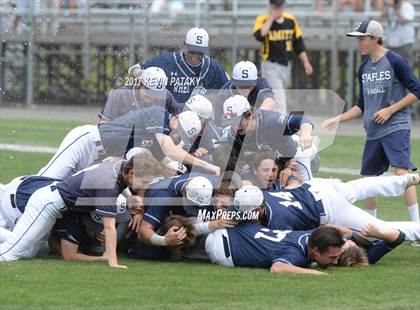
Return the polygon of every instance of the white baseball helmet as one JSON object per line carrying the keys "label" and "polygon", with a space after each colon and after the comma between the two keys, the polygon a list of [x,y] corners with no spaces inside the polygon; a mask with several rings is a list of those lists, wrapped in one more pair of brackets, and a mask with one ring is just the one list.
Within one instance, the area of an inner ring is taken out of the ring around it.
{"label": "white baseball helmet", "polygon": [[243,114],[251,109],[248,99],[241,95],[235,95],[230,97],[224,102],[223,107],[223,121],[222,125],[225,127],[235,125],[239,125]]}
{"label": "white baseball helmet", "polygon": [[152,155],[152,153],[148,149],[141,147],[133,147],[126,153],[125,157],[128,161],[129,160],[134,156],[138,154],[147,154],[145,153]]}
{"label": "white baseball helmet", "polygon": [[189,30],[186,35],[185,41],[188,51],[204,53],[204,54],[208,53],[209,40],[209,36],[206,30],[202,28],[201,28],[196,27]]}
{"label": "white baseball helmet", "polygon": [[206,119],[206,120],[211,118],[213,113],[213,106],[211,102],[205,97],[201,95],[196,95],[192,97],[187,101],[186,101],[185,105],[188,109],[189,110],[194,112],[200,117]]}
{"label": "white baseball helmet", "polygon": [[252,87],[257,85],[258,76],[257,69],[254,63],[249,61],[241,61],[234,66],[233,71],[232,78],[232,82],[234,86],[252,86]]}
{"label": "white baseball helmet", "polygon": [[181,139],[187,147],[191,145],[194,140],[194,137],[201,131],[202,127],[201,121],[196,113],[192,111],[184,111],[178,115],[178,122],[177,131]]}
{"label": "white baseball helmet", "polygon": [[251,185],[246,185],[241,188],[235,192],[234,202],[233,203],[236,210],[242,212],[253,211],[263,203],[264,199],[263,193],[258,187]]}
{"label": "white baseball helmet", "polygon": [[186,197],[191,201],[196,204],[203,206],[210,205],[213,192],[213,186],[211,182],[206,178],[201,176],[197,176],[192,178],[186,185]]}
{"label": "white baseball helmet", "polygon": [[155,93],[165,93],[166,88],[168,81],[168,79],[163,69],[162,69],[158,67],[149,67],[144,70],[142,74],[141,81],[142,85],[149,90],[154,92]]}

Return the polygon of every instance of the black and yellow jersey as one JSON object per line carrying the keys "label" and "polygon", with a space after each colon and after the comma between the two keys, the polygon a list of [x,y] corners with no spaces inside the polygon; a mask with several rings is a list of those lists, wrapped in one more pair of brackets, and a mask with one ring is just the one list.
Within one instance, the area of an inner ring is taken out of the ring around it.
{"label": "black and yellow jersey", "polygon": [[267,35],[263,37],[261,34],[261,30],[269,15],[267,14],[258,16],[254,25],[253,34],[257,40],[263,43],[261,52],[262,60],[269,61],[286,65],[292,59],[293,51],[298,54],[305,51],[305,47],[302,36],[302,31],[297,21],[293,15],[287,13],[283,13],[283,22],[281,23],[274,21]]}

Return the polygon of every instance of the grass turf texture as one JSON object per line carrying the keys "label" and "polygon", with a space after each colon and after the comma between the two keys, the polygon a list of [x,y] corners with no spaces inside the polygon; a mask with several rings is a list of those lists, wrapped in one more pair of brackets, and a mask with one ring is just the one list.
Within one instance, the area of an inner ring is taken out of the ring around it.
{"label": "grass turf texture", "polygon": [[[262,269],[236,268],[230,269],[205,263],[187,262],[155,262],[120,259],[120,263],[129,265],[129,270],[112,270],[102,262],[65,262],[55,256],[46,258],[0,264],[0,309],[133,309],[144,308],[153,309],[170,308],[177,309],[186,308],[213,309],[217,308],[250,309],[260,308],[279,309],[420,309],[420,248],[414,248],[405,243],[374,266],[360,269],[342,268],[328,268],[329,276],[321,278],[310,276],[273,275]],[[46,146],[57,146],[66,133],[78,123],[70,122],[24,121],[2,121],[0,127],[0,142],[5,143],[26,144]],[[49,160],[51,154],[38,154],[9,151],[0,151],[0,182],[7,182],[16,176],[34,173]],[[364,139],[355,137],[338,137],[333,145],[321,153],[321,163],[326,166],[335,167],[359,168]],[[380,199],[379,218],[391,220],[408,220],[408,215],[402,198]],[[355,178],[347,175],[319,173],[320,177],[337,177],[347,180]],[[413,154],[419,155],[420,140],[414,140],[413,145]],[[19,133],[11,136],[14,130]]]}

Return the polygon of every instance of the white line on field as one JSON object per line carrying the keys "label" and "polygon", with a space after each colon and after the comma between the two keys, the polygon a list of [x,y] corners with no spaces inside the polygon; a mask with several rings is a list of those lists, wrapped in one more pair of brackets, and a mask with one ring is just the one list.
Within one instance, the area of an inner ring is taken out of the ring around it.
{"label": "white line on field", "polygon": [[[0,150],[16,151],[20,152],[43,153],[51,154],[55,154],[57,148],[49,147],[45,147],[28,145],[6,144],[0,143]],[[360,170],[348,168],[321,167],[320,167],[319,171],[322,172],[338,174],[344,174],[358,176],[360,175]]]}
{"label": "white line on field", "polygon": [[26,145],[6,144],[0,143],[0,150],[18,151],[21,152],[42,153],[54,154],[58,148],[48,147],[34,146],[30,145]]}

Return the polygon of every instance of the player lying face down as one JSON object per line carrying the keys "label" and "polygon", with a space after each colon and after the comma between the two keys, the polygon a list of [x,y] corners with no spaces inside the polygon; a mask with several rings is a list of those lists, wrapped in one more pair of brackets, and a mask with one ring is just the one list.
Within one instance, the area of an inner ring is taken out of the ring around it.
{"label": "player lying face down", "polygon": [[[235,192],[234,205],[238,211],[247,211],[258,210],[261,223],[271,229],[285,230],[289,229],[296,230],[312,229],[324,224],[329,224],[347,227],[360,231],[368,224],[372,223],[380,229],[397,229],[405,233],[407,240],[414,241],[420,239],[420,227],[417,223],[409,222],[394,222],[382,221],[361,210],[351,203],[369,197],[379,196],[392,197],[401,195],[408,186],[419,183],[419,176],[415,174],[401,176],[363,178],[344,183],[327,179],[317,179],[304,183],[298,188],[283,190],[266,191],[262,192],[259,188],[252,186],[243,187]],[[257,194],[262,198],[256,201]]]}
{"label": "player lying face down", "polygon": [[[289,273],[321,275],[325,274],[317,270],[307,269],[314,261],[322,268],[327,268],[331,263],[336,263],[342,251],[345,241],[340,231],[332,227],[321,227],[313,231],[286,231],[270,230],[254,223],[248,222],[243,222],[234,227],[216,230],[208,235],[205,240],[205,250],[211,261],[217,264],[230,267],[246,267],[265,268],[274,273]],[[192,242],[188,241],[179,245],[173,250],[180,251],[179,247],[186,250]],[[171,226],[172,220],[170,216],[166,222]],[[187,233],[193,236],[194,232],[187,229]]]}
{"label": "player lying face down", "polygon": [[110,267],[119,268],[127,268],[118,264],[116,252],[117,239],[115,226],[117,213],[116,206],[116,201],[120,193],[127,187],[136,189],[145,188],[152,179],[161,174],[160,162],[147,153],[137,155],[128,161],[115,160],[93,166],[83,170],[64,181],[37,190],[29,200],[22,216],[13,230],[13,235],[5,242],[0,245],[0,261],[9,261],[18,260],[26,250],[43,238],[49,233],[56,220],[64,211],[77,212],[95,211],[97,215],[102,215],[105,234],[105,244],[107,260]]}

